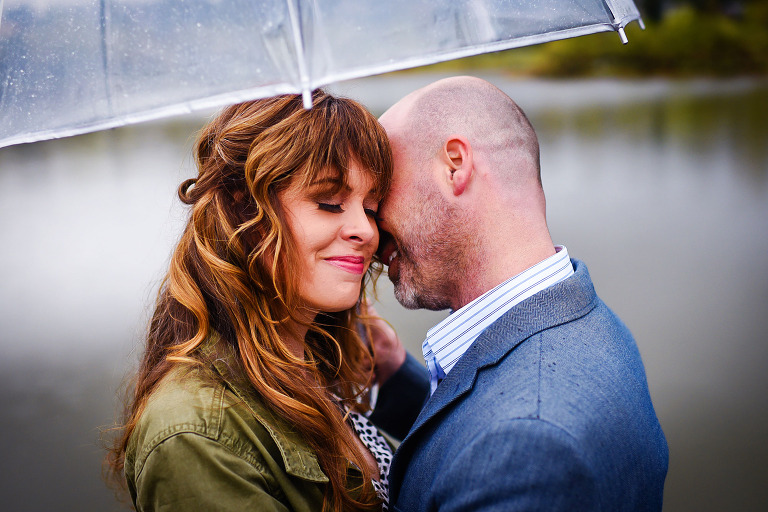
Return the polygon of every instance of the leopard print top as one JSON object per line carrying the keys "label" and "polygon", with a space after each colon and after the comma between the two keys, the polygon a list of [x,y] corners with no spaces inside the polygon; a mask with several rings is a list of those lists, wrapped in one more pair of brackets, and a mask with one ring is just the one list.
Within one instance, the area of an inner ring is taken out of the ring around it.
{"label": "leopard print top", "polygon": [[348,416],[351,424],[361,441],[369,450],[376,461],[379,468],[380,479],[372,481],[373,485],[378,497],[383,501],[383,511],[387,511],[389,498],[388,493],[388,477],[393,455],[391,447],[373,424],[362,414],[350,411]]}

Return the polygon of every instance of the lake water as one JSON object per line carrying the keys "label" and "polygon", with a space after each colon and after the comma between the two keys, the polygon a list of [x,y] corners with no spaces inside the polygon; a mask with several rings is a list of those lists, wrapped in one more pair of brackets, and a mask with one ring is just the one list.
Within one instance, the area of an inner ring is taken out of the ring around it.
{"label": "lake water", "polygon": [[[539,132],[550,227],[555,240],[588,265],[599,294],[621,316],[634,333],[646,365],[652,396],[670,445],[670,467],[665,496],[665,511],[761,511],[768,501],[768,440],[768,336],[768,84],[764,81],[521,81],[493,74],[488,77],[520,103]],[[155,292],[185,216],[174,195],[179,182],[193,174],[190,151],[194,131],[204,122],[199,115],[0,150],[0,493],[5,511],[123,510],[101,480],[100,429],[113,421],[117,408],[117,391],[138,357],[140,340]],[[404,94],[435,79],[435,75],[405,74],[354,81],[333,89],[365,102],[377,115]],[[418,355],[425,331],[445,314],[404,311],[392,298],[387,279],[381,279],[379,310],[393,322],[410,350]]]}

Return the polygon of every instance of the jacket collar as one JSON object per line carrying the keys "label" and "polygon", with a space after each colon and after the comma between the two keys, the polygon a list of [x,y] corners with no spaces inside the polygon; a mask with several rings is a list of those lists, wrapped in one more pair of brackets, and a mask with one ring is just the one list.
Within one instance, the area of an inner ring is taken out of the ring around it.
{"label": "jacket collar", "polygon": [[459,360],[426,403],[409,433],[400,446],[398,452],[404,452],[410,444],[411,439],[433,417],[472,389],[479,371],[485,368],[496,364],[521,343],[533,335],[546,329],[569,322],[585,315],[597,305],[598,299],[585,264],[577,260],[571,259],[575,272],[572,276],[538,293],[515,306],[486,329],[475,341]]}
{"label": "jacket collar", "polygon": [[264,405],[254,390],[250,382],[241,371],[236,370],[240,367],[239,361],[234,352],[226,343],[218,343],[219,335],[213,332],[202,348],[203,355],[211,358],[212,366],[225,383],[235,394],[251,411],[258,422],[263,426],[279,449],[287,473],[294,476],[313,482],[326,483],[329,479],[321,469],[315,453],[295,430],[282,418],[274,414],[269,408]]}

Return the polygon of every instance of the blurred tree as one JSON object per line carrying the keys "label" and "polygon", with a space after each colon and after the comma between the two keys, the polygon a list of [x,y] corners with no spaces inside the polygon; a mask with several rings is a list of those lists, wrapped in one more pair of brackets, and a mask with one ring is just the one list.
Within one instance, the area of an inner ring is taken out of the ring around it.
{"label": "blurred tree", "polygon": [[665,3],[661,0],[636,0],[636,4],[644,19],[652,22],[656,22],[660,21],[663,13]]}
{"label": "blurred tree", "polygon": [[739,17],[744,11],[744,5],[758,2],[763,0],[635,0],[637,6],[645,20],[653,22],[660,22],[665,13],[676,8],[689,6],[696,10],[704,13],[717,14],[723,14],[734,17]]}

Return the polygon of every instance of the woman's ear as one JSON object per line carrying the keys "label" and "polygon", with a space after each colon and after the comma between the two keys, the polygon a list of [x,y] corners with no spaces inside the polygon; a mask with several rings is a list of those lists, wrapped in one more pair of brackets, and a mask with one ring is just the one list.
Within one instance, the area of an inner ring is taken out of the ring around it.
{"label": "woman's ear", "polygon": [[446,164],[445,177],[447,183],[452,190],[455,196],[461,195],[466,189],[472,177],[473,169],[473,162],[471,145],[464,137],[458,136],[453,136],[448,139],[444,146],[444,163]]}

